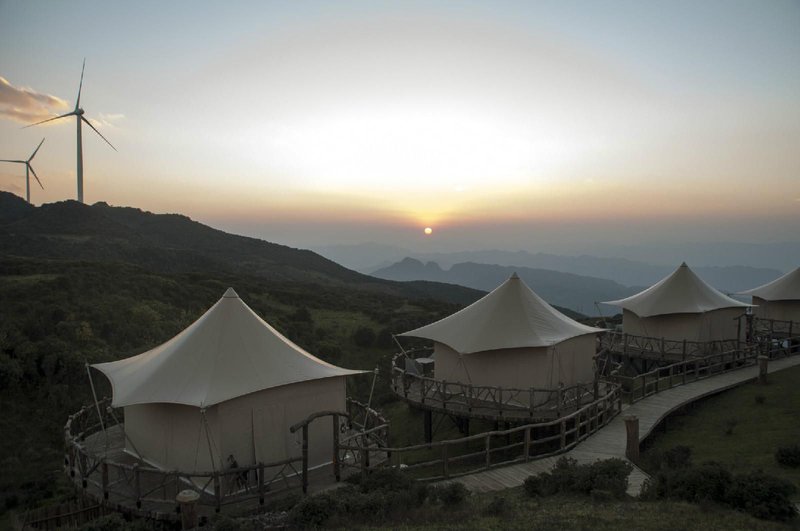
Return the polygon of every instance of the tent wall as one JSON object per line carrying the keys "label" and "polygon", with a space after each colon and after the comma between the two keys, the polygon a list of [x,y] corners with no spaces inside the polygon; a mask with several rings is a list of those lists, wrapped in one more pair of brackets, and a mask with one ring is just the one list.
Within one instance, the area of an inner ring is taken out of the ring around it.
{"label": "tent wall", "polygon": [[770,319],[788,321],[800,322],[800,300],[787,300],[769,301],[753,296],[753,304],[758,306],[753,308],[753,314],[757,317],[764,319]]}
{"label": "tent wall", "polygon": [[[224,458],[232,454],[241,466],[261,462],[265,463],[302,455],[302,431],[291,434],[288,427],[321,410],[346,412],[346,387],[344,375],[277,387],[253,393],[218,404],[218,409],[222,436],[221,449]],[[309,427],[309,466],[312,467],[331,462],[333,453],[332,417],[323,417],[312,422]]]}
{"label": "tent wall", "polygon": [[[210,440],[213,448],[219,444],[219,432],[216,412],[212,409],[206,412],[206,422],[203,421],[199,408],[177,404],[154,403],[128,406],[124,408],[125,418],[126,450],[161,468],[188,471],[212,471],[221,465],[216,451],[213,464],[208,444]],[[208,425],[208,437],[205,431]]]}
{"label": "tent wall", "polygon": [[703,313],[687,313],[667,314],[648,317],[641,317],[628,310],[623,310],[623,332],[633,335],[644,336],[680,341],[682,340],[703,342],[737,338],[738,323],[737,319],[743,312],[741,308],[725,308]]}
{"label": "tent wall", "polygon": [[434,378],[480,386],[492,386],[508,388],[527,389],[532,387],[540,389],[554,389],[562,382],[565,386],[593,381],[594,377],[593,357],[596,349],[595,334],[588,334],[561,342],[551,347],[545,347],[506,349],[473,353],[462,355],[442,343],[434,343],[435,359]]}
{"label": "tent wall", "polygon": [[[302,433],[290,434],[289,427],[316,412],[324,410],[346,411],[346,388],[344,375],[282,386],[253,393],[210,407],[206,412],[208,435],[198,407],[160,403],[125,406],[125,429],[130,441],[125,444],[129,451],[162,468],[186,471],[208,471],[228,467],[227,457],[232,454],[240,466],[271,462],[301,455]],[[309,466],[313,467],[332,461],[332,417],[326,417],[312,422],[309,431]],[[213,463],[209,447],[209,440],[213,453]]]}

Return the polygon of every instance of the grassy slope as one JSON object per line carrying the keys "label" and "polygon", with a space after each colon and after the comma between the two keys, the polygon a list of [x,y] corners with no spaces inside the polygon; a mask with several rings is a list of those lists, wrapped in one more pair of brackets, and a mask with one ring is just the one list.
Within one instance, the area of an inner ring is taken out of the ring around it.
{"label": "grassy slope", "polygon": [[791,525],[762,521],[741,513],[713,505],[701,506],[678,502],[651,502],[619,501],[596,503],[587,498],[575,497],[556,497],[541,499],[527,498],[519,487],[500,494],[506,501],[506,510],[502,516],[492,516],[485,514],[485,508],[497,494],[473,495],[461,508],[451,509],[426,506],[417,511],[411,511],[404,517],[397,517],[380,527],[358,526],[342,522],[340,528],[355,529],[399,529],[438,530],[442,529],[487,530],[610,530],[672,531],[686,529],[709,530],[730,530],[734,529],[763,530],[793,529]]}
{"label": "grassy slope", "polygon": [[[695,463],[712,460],[723,463],[734,473],[760,469],[767,473],[789,480],[797,486],[800,494],[800,469],[785,468],[777,464],[774,459],[775,450],[781,446],[797,444],[800,440],[800,366],[769,375],[769,382],[767,386],[751,383],[706,399],[684,413],[669,418],[663,431],[657,432],[648,445],[643,457],[646,463],[648,455],[680,445],[692,447],[692,458]],[[763,395],[765,401],[760,405],[756,401],[757,395]],[[730,435],[725,433],[733,425]]]}

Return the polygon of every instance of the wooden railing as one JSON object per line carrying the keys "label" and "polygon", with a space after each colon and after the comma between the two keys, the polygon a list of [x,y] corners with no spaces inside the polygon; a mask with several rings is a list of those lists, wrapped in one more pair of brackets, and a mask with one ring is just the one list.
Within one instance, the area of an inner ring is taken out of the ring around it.
{"label": "wooden railing", "polygon": [[657,368],[651,371],[635,376],[627,376],[616,374],[612,374],[609,378],[620,385],[623,399],[627,402],[632,403],[671,388],[756,364],[759,353],[758,349],[751,346],[719,354],[694,358]]}
{"label": "wooden railing", "polygon": [[[381,449],[388,454],[388,459],[380,463],[360,462],[362,474],[366,475],[372,469],[384,467],[394,467],[407,470],[423,481],[444,479],[475,472],[501,465],[562,453],[572,448],[581,441],[607,424],[621,409],[621,397],[618,385],[609,384],[602,387],[608,391],[605,395],[584,405],[574,412],[551,421],[528,424],[505,430],[491,431],[461,438],[403,447],[389,447]],[[362,449],[342,444],[341,449],[358,451]]]}
{"label": "wooden railing", "polygon": [[751,323],[751,335],[754,337],[764,336],[773,337],[787,337],[791,338],[800,335],[800,323],[788,320],[765,319],[753,316]]}
{"label": "wooden railing", "polygon": [[[308,451],[298,457],[215,471],[184,471],[159,469],[140,461],[132,464],[106,458],[102,430],[124,430],[124,423],[118,423],[110,404],[110,399],[102,399],[97,405],[85,406],[77,413],[70,416],[64,428],[66,450],[65,467],[70,476],[84,491],[84,495],[120,510],[132,510],[134,506],[141,515],[167,520],[177,507],[175,498],[179,492],[186,489],[194,490],[200,497],[197,504],[213,507],[218,513],[223,506],[257,500],[260,505],[264,504],[266,494],[271,491],[298,488],[305,490],[308,484]],[[375,411],[356,401],[348,400],[348,412],[335,412],[344,422],[335,426],[336,439],[331,454],[339,456],[338,438],[342,425],[346,436],[345,441],[355,440],[358,445],[368,448],[377,448],[388,441],[388,423]],[[87,446],[87,437],[92,437],[92,447]]]}
{"label": "wooden railing", "polygon": [[572,386],[547,389],[528,388],[524,389],[474,385],[437,379],[406,370],[406,361],[415,362],[415,358],[431,351],[424,349],[397,354],[392,360],[392,389],[395,394],[407,401],[426,408],[467,417],[484,417],[497,419],[522,420],[557,418],[565,414],[576,411],[606,392],[603,382],[581,383]]}
{"label": "wooden railing", "polygon": [[686,359],[692,357],[703,357],[713,354],[728,352],[740,347],[737,339],[720,340],[704,342],[681,340],[669,340],[671,339],[635,335],[612,331],[601,336],[601,348],[613,353],[628,356],[650,356],[664,358],[675,358]]}

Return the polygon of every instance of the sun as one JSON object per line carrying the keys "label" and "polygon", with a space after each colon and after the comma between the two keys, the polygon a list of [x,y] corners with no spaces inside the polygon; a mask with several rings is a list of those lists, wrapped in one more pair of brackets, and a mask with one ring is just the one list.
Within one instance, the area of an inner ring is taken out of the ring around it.
{"label": "sun", "polygon": [[427,235],[431,235],[433,231],[431,227],[426,227],[424,230],[424,234]]}

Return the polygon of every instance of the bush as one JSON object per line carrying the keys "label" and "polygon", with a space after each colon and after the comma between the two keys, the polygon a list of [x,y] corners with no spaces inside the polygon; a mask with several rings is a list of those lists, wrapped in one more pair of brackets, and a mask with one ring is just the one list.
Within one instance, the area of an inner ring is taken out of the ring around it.
{"label": "bush", "polygon": [[558,488],[555,484],[550,473],[545,472],[532,476],[527,477],[524,481],[523,487],[526,494],[531,497],[543,497],[552,495],[558,492]]}
{"label": "bush", "polygon": [[627,490],[629,474],[632,470],[632,465],[621,459],[614,458],[605,460],[599,460],[593,463],[579,465],[574,459],[562,457],[556,463],[551,472],[528,477],[523,484],[525,492],[530,496],[548,496],[559,492],[588,495],[593,491],[604,491],[615,497],[620,498],[624,496]]}
{"label": "bush", "polygon": [[796,509],[790,498],[794,493],[796,489],[794,485],[782,479],[767,475],[760,471],[751,473],[736,475],[728,495],[728,503],[733,507],[748,513],[758,518],[783,521],[788,520],[796,516]]}
{"label": "bush", "polygon": [[470,493],[466,487],[460,483],[453,482],[444,485],[436,486],[431,489],[431,498],[439,500],[445,507],[454,507],[462,504]]}
{"label": "bush", "polygon": [[313,496],[308,496],[295,506],[292,509],[289,513],[289,521],[291,525],[302,528],[311,527],[319,527],[332,517],[339,513],[341,508],[337,498],[327,492]]}
{"label": "bush", "polygon": [[691,447],[680,445],[669,449],[663,452],[660,457],[660,468],[663,467],[673,470],[685,468],[689,467],[691,464]]}
{"label": "bush", "polygon": [[754,398],[755,399],[755,403],[759,405],[764,404],[766,399],[765,395],[761,394],[757,394]]}
{"label": "bush", "polygon": [[720,503],[725,503],[727,499],[727,494],[732,482],[732,476],[721,464],[714,462],[707,462],[697,466],[676,470],[664,475],[665,483],[663,484],[662,497],[673,498],[695,503],[708,500]]}
{"label": "bush", "polygon": [[365,348],[370,347],[374,344],[376,337],[374,332],[371,328],[362,326],[355,331],[353,335],[353,341],[357,346]]}
{"label": "bush", "polygon": [[484,511],[483,511],[485,515],[494,516],[502,516],[507,512],[508,508],[507,500],[503,497],[499,496],[494,496],[490,503],[485,507]]}
{"label": "bush", "polygon": [[794,468],[800,466],[800,445],[795,444],[795,445],[778,448],[775,454],[775,461],[781,465]]}

